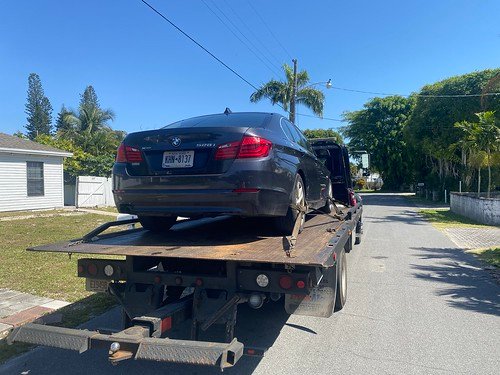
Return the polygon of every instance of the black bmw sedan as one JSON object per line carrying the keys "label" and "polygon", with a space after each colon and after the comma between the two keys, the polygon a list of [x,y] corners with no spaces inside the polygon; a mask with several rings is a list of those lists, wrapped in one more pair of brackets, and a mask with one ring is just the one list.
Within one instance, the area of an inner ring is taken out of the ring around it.
{"label": "black bmw sedan", "polygon": [[332,207],[327,197],[332,197],[332,189],[328,170],[316,156],[309,143],[299,129],[281,115],[273,113],[232,113],[227,111],[223,114],[215,114],[191,118],[173,123],[160,129],[128,134],[119,148],[113,170],[113,191],[118,212],[136,214],[144,228],[154,231],[168,230],[175,222],[178,216],[195,217],[224,215],[272,217],[278,229],[285,233],[291,233],[298,213],[297,206],[330,211]]}

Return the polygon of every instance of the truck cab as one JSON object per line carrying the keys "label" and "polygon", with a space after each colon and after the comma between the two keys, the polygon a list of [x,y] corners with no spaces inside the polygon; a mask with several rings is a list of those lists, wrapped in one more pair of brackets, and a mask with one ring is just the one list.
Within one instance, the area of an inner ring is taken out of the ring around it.
{"label": "truck cab", "polygon": [[349,207],[356,205],[356,202],[359,201],[359,197],[354,193],[352,180],[350,171],[349,156],[347,148],[343,145],[338,144],[333,138],[319,138],[309,140],[317,156],[324,164],[330,172],[330,178],[332,185],[333,198],[338,201]]}

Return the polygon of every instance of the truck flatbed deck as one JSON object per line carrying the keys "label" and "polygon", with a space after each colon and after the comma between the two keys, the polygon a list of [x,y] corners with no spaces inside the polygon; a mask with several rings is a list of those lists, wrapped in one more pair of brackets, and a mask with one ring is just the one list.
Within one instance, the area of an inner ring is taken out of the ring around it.
{"label": "truck flatbed deck", "polygon": [[276,263],[327,267],[331,256],[331,249],[338,241],[345,242],[345,237],[349,236],[360,210],[343,208],[340,216],[346,216],[346,220],[340,220],[324,215],[310,216],[305,224],[304,229],[299,235],[294,249],[288,257],[283,249],[283,238],[275,234],[261,222],[254,220],[226,217],[211,218],[181,221],[165,234],[156,234],[140,228],[101,235],[90,241],[75,240],[34,247],[27,250],[35,251],[128,256],[136,256],[248,262],[265,263]]}

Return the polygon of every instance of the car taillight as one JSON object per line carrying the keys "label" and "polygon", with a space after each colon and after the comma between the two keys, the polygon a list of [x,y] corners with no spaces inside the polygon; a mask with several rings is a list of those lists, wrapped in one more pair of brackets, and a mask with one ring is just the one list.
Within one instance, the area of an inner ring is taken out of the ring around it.
{"label": "car taillight", "polygon": [[236,141],[237,142],[232,142],[223,144],[218,146],[215,155],[215,159],[217,160],[232,159],[236,158],[238,151],[240,147],[240,142]]}
{"label": "car taillight", "polygon": [[129,146],[127,146],[122,143],[119,147],[117,151],[116,162],[131,163],[139,163],[143,161],[142,152],[137,148]]}
{"label": "car taillight", "polygon": [[352,191],[350,191],[349,195],[350,201],[350,205],[352,206],[356,206],[357,202],[355,195],[356,194]]}
{"label": "car taillight", "polygon": [[264,157],[268,156],[272,146],[271,142],[263,138],[254,136],[245,136],[241,142],[232,142],[219,145],[215,154],[215,159],[219,160],[241,158],[251,158]]}
{"label": "car taillight", "polygon": [[240,150],[238,154],[237,158],[247,158],[264,157],[268,156],[272,146],[271,142],[263,138],[254,136],[245,136],[242,141]]}

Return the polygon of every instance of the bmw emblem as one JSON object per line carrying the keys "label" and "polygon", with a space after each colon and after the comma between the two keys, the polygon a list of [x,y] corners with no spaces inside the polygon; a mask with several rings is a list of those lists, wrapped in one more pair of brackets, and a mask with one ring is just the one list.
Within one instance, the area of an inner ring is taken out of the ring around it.
{"label": "bmw emblem", "polygon": [[171,140],[171,142],[172,146],[176,147],[180,146],[181,142],[181,139],[178,137],[173,137]]}

